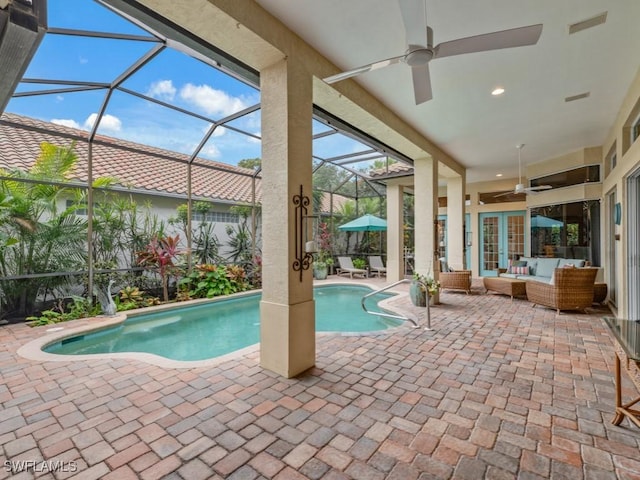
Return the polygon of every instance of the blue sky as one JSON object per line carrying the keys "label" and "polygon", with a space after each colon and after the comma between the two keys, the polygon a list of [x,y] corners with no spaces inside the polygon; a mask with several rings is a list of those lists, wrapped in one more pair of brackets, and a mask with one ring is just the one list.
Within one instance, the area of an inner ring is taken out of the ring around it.
{"label": "blue sky", "polygon": [[[259,91],[201,62],[174,50],[166,49],[123,83],[123,87],[216,120],[261,102]],[[107,39],[47,34],[23,77],[37,79],[111,83],[131,65],[156,45],[150,42]],[[191,155],[211,124],[120,91],[114,91],[98,129],[98,134],[120,138]],[[87,130],[92,127],[106,95],[107,89],[85,92],[61,93],[14,98],[7,107],[7,111],[63,125]],[[48,0],[49,27],[132,34],[150,37],[146,32],[97,3],[87,0]],[[219,126],[201,152],[199,156],[232,164],[243,158],[260,157],[260,141]],[[363,145],[341,135],[334,136],[314,146],[314,154],[326,157],[367,149]],[[260,111],[233,121],[232,126],[255,135],[260,136]],[[18,92],[64,88],[68,85],[42,85],[21,83]],[[314,132],[322,131],[323,127],[316,121]]]}

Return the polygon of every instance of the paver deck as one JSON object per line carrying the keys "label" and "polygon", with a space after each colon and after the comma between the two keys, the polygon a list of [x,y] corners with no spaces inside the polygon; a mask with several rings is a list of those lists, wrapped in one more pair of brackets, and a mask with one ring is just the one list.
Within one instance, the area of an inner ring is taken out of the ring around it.
{"label": "paver deck", "polygon": [[[260,368],[258,350],[207,368],[168,369],[132,360],[99,360],[39,363],[19,357],[16,349],[43,331],[22,325],[0,326],[0,478],[33,478],[32,473],[13,474],[1,467],[23,460],[57,462],[76,471],[37,473],[37,478],[127,479],[131,478],[328,479],[370,479],[493,478],[640,479],[640,431],[625,420],[619,428],[610,424],[614,411],[613,346],[600,318],[609,311],[601,307],[586,314],[556,314],[554,310],[531,307],[527,301],[485,294],[478,283],[472,294],[442,293],[442,304],[431,309],[433,331],[404,327],[387,334],[360,336],[318,336],[316,367],[296,379],[285,379]],[[410,310],[407,297],[395,301]],[[625,382],[626,393],[636,393],[629,381]]]}

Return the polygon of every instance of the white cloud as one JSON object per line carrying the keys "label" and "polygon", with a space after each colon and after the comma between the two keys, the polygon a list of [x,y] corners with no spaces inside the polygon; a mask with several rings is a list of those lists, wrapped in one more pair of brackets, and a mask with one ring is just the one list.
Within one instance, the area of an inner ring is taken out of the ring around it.
{"label": "white cloud", "polygon": [[146,95],[164,100],[173,100],[175,96],[177,90],[173,84],[171,80],[159,80],[152,83],[147,92]]}
{"label": "white cloud", "polygon": [[64,98],[62,95],[58,95],[54,98],[56,98],[56,101],[61,102],[65,99]]}
{"label": "white cloud", "polygon": [[[107,114],[103,114],[100,124],[100,127],[108,131],[117,132],[121,130],[122,124],[121,120],[113,115]],[[92,129],[96,121],[97,117],[97,113],[93,113],[84,121],[84,127],[87,129]]]}
{"label": "white cloud", "polygon": [[198,156],[211,159],[219,159],[221,155],[221,153],[217,146],[213,144],[208,144],[200,151]]}
{"label": "white cloud", "polygon": [[[261,144],[261,138],[256,138],[248,136],[246,137],[249,143]],[[261,132],[259,131],[255,132],[253,132],[253,134],[259,137],[261,137]]]}
{"label": "white cloud", "polygon": [[225,116],[232,114],[246,107],[244,101],[237,97],[232,97],[223,91],[215,89],[207,85],[195,85],[188,83],[181,88],[180,93],[180,97],[187,102],[210,115]]}
{"label": "white cloud", "polygon": [[82,128],[75,120],[71,119],[53,119],[52,118],[51,123],[71,128],[80,129]]}

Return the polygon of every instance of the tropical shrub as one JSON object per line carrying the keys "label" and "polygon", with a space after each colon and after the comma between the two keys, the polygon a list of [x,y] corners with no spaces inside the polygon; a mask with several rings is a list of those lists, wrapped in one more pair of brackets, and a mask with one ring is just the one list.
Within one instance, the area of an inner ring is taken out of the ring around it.
{"label": "tropical shrub", "polygon": [[205,264],[196,266],[193,272],[179,282],[181,294],[181,298],[210,298],[221,295],[227,295],[241,291],[247,290],[249,286],[247,282],[244,268],[238,265],[228,265],[230,266]]}
{"label": "tropical shrub", "polygon": [[179,243],[179,235],[173,237],[169,236],[163,237],[154,237],[145,247],[142,251],[138,252],[138,265],[149,268],[159,275],[162,286],[164,301],[169,302],[168,285],[170,275],[174,274],[178,272],[177,259],[181,253],[178,247]]}
{"label": "tropical shrub", "polygon": [[64,301],[59,301],[57,307],[54,309],[42,311],[39,316],[29,316],[26,319],[31,327],[53,324],[76,319],[91,317],[100,314],[100,305],[93,305],[88,299],[81,297],[76,296],[72,297],[72,303],[65,307]]}
{"label": "tropical shrub", "polygon": [[0,175],[11,178],[0,182],[1,217],[0,234],[2,253],[0,257],[0,279],[0,300],[3,304],[3,310],[22,315],[28,315],[35,310],[36,300],[70,282],[70,277],[64,275],[40,277],[31,276],[38,274],[80,270],[86,265],[86,221],[75,215],[72,209],[58,210],[58,201],[64,195],[72,195],[77,189],[61,185],[69,180],[77,159],[73,144],[65,149],[43,142],[39,157],[28,171],[15,170],[9,171],[0,171]]}
{"label": "tropical shrub", "polygon": [[118,311],[124,311],[156,305],[160,303],[158,298],[147,295],[144,291],[139,290],[139,288],[134,286],[126,286],[120,290],[119,294],[114,299]]}

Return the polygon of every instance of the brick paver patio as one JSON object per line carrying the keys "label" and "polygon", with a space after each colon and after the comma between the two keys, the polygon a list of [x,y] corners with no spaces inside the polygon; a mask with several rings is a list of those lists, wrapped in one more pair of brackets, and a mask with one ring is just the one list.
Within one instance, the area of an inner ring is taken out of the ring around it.
{"label": "brick paver patio", "polygon": [[[613,344],[600,319],[608,310],[595,308],[587,314],[561,314],[501,295],[483,295],[477,288],[472,295],[446,293],[441,296],[443,304],[432,309],[432,331],[404,327],[380,336],[318,336],[316,368],[296,379],[285,379],[260,368],[258,350],[207,368],[167,369],[132,360],[101,360],[41,363],[18,357],[16,349],[45,331],[21,325],[0,326],[0,463],[0,478],[34,478],[33,472],[10,473],[6,465],[17,466],[19,461],[36,461],[36,478],[129,479],[181,478],[191,480],[211,478],[248,479],[416,479],[449,478],[472,479],[497,478],[640,479],[640,431],[625,420],[619,428],[610,424],[614,412]],[[626,394],[637,394],[625,377]],[[48,472],[42,467],[57,465],[60,471]]]}

